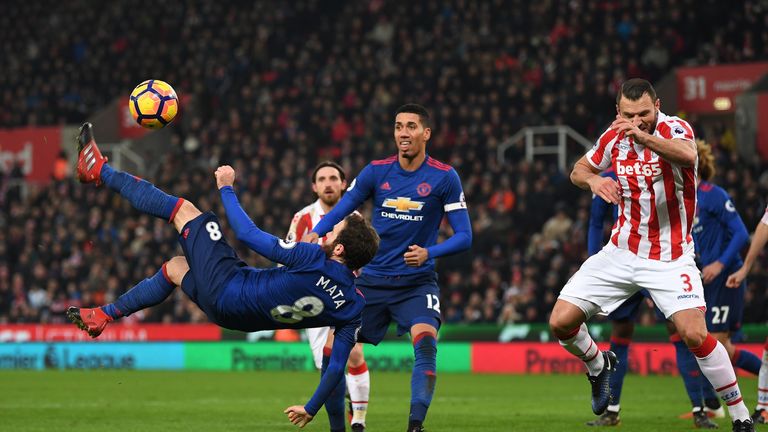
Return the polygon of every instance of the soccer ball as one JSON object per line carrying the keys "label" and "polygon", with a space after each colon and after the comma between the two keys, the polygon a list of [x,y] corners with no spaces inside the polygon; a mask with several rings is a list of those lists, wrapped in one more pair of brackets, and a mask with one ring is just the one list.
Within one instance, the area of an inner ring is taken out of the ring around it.
{"label": "soccer ball", "polygon": [[129,99],[129,109],[131,114],[136,122],[143,127],[150,129],[159,129],[170,123],[174,118],[178,112],[178,98],[175,91],[168,83],[158,80],[147,80],[138,85],[132,92]]}

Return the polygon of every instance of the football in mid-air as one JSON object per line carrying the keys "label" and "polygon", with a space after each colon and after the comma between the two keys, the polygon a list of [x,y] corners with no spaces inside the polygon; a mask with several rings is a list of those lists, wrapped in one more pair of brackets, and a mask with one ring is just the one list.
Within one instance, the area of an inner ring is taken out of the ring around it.
{"label": "football in mid-air", "polygon": [[129,99],[129,109],[135,121],[143,127],[150,129],[159,129],[170,123],[178,113],[178,98],[174,89],[166,82],[159,80],[150,79],[139,84],[132,92]]}

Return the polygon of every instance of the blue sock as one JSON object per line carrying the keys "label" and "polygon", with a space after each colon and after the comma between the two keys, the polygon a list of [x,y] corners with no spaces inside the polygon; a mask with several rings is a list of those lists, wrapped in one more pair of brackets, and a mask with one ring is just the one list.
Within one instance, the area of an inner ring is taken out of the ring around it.
{"label": "blue sock", "polygon": [[119,297],[114,303],[102,307],[102,310],[114,319],[125,316],[160,303],[164,300],[171,294],[175,287],[164,275],[164,265],[163,268],[154,275],[140,282],[131,289]]}
{"label": "blue sock", "polygon": [[414,421],[423,422],[432,399],[434,393],[436,381],[436,355],[437,353],[435,337],[430,334],[423,333],[414,337],[414,349],[415,359],[411,382],[411,403],[409,420]]}
{"label": "blue sock", "polygon": [[734,357],[735,357],[734,365],[737,367],[756,375],[758,375],[762,364],[762,360],[754,354],[748,351],[744,350],[736,349]]}
{"label": "blue sock", "polygon": [[[343,373],[342,378],[337,386],[332,392],[325,403],[326,410],[329,420],[331,431],[346,431],[345,416],[344,397],[346,389],[346,379]],[[321,377],[327,369],[330,359],[330,350],[324,349],[323,353],[321,371]]]}
{"label": "blue sock", "polygon": [[611,375],[610,382],[610,386],[612,398],[611,405],[619,405],[624,379],[628,369],[628,352],[629,344],[615,341],[612,337],[610,346],[610,350],[616,354],[618,362],[616,366],[616,371]]}
{"label": "blue sock", "polygon": [[679,372],[684,383],[685,388],[693,407],[701,407],[704,396],[702,387],[707,386],[711,387],[700,370],[694,355],[682,340],[678,340],[674,342],[676,354],[676,360]]}
{"label": "blue sock", "polygon": [[151,183],[129,174],[115,170],[106,163],[102,167],[100,175],[103,182],[111,189],[119,193],[125,198],[138,210],[151,215],[170,221],[179,199],[178,197],[169,195],[157,188]]}

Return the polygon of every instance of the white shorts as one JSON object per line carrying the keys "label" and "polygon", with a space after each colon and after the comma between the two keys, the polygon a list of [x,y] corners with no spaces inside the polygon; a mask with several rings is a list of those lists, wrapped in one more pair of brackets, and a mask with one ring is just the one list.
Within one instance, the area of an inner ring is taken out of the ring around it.
{"label": "white shorts", "polygon": [[608,314],[620,306],[623,301],[641,289],[647,289],[656,305],[668,319],[677,311],[694,308],[706,309],[700,273],[696,266],[692,255],[685,255],[674,261],[667,262],[642,258],[629,251],[608,243],[602,250],[588,259],[567,283],[559,295],[567,302],[569,297],[587,301],[600,307],[600,313]]}
{"label": "white shorts", "polygon": [[317,328],[309,328],[305,329],[308,340],[311,348],[317,370],[320,370],[322,366],[323,349],[326,343],[328,337],[329,331],[331,327],[321,327]]}

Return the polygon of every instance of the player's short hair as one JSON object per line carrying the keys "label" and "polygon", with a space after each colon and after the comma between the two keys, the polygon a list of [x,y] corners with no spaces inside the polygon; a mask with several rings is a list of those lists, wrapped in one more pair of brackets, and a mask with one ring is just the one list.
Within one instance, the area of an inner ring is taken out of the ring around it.
{"label": "player's short hair", "polygon": [[344,261],[347,267],[354,271],[360,269],[371,261],[377,252],[379,245],[379,237],[377,233],[370,223],[364,218],[358,214],[353,213],[345,218],[346,226],[338,234],[334,242],[336,244],[340,244],[344,246]]}
{"label": "player's short hair", "polygon": [[335,168],[338,172],[341,180],[344,181],[346,180],[346,175],[344,170],[338,163],[328,160],[321,162],[314,168],[311,178],[312,183],[315,183],[317,175],[320,169],[326,167],[330,167]]}
{"label": "player's short hair", "polygon": [[696,143],[698,158],[698,170],[699,180],[708,181],[712,179],[715,175],[716,171],[715,159],[712,150],[711,146],[704,141],[697,138]]}
{"label": "player's short hair", "polygon": [[430,115],[426,108],[421,105],[414,103],[409,103],[404,105],[403,105],[396,110],[395,116],[401,113],[410,113],[417,114],[421,123],[424,128],[431,128],[431,120]]}
{"label": "player's short hair", "polygon": [[649,81],[639,78],[633,78],[622,83],[620,91],[617,93],[616,104],[618,105],[622,96],[629,100],[635,101],[640,99],[644,94],[648,94],[654,103],[657,99],[657,95],[655,89]]}

